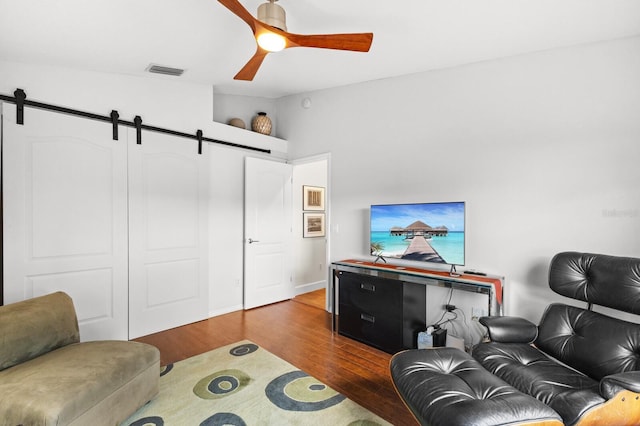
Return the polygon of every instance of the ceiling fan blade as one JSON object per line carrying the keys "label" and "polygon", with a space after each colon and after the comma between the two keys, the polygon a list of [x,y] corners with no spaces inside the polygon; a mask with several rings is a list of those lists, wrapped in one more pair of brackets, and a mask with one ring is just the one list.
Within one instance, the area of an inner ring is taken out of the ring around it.
{"label": "ceiling fan blade", "polygon": [[255,34],[256,29],[256,25],[255,27],[256,20],[248,11],[238,0],[217,0],[232,12],[239,17],[249,25]]}
{"label": "ceiling fan blade", "polygon": [[305,35],[286,33],[288,41],[287,47],[311,47],[332,49],[353,51],[368,52],[371,46],[373,38],[373,33],[360,33],[338,34],[312,35]]}
{"label": "ceiling fan blade", "polygon": [[234,77],[235,81],[236,80],[252,81],[264,59],[269,52],[263,49],[258,46],[257,50],[253,56],[245,65]]}
{"label": "ceiling fan blade", "polygon": [[284,48],[297,47],[310,47],[352,51],[369,52],[373,38],[373,33],[367,33],[329,34],[304,35],[289,33],[265,23],[257,19],[252,15],[248,11],[238,0],[217,0],[225,7],[248,24],[256,38],[257,49],[254,55],[234,77],[235,80],[240,80],[251,81],[255,76],[264,59],[269,52],[258,45],[258,39],[265,33],[272,33],[283,37],[285,41]]}

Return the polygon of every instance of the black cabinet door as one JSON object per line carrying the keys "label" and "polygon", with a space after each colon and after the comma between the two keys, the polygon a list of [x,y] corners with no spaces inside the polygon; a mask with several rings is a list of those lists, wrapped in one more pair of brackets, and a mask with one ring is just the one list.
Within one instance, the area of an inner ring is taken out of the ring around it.
{"label": "black cabinet door", "polygon": [[422,284],[403,282],[403,342],[404,348],[417,348],[417,344],[418,332],[426,330],[426,286]]}
{"label": "black cabinet door", "polygon": [[402,316],[403,291],[402,282],[398,281],[346,272],[342,272],[339,281],[339,303],[342,305],[348,305],[360,309],[368,311],[373,314],[397,315]]}
{"label": "black cabinet door", "polygon": [[386,317],[383,315],[374,315],[347,305],[340,305],[339,326],[339,333],[380,349],[389,353],[395,353],[403,349],[403,332],[402,334],[403,323],[402,318],[390,317]]}
{"label": "black cabinet door", "polygon": [[339,333],[379,348],[391,354],[403,349],[403,282],[347,272],[341,272],[339,280]]}

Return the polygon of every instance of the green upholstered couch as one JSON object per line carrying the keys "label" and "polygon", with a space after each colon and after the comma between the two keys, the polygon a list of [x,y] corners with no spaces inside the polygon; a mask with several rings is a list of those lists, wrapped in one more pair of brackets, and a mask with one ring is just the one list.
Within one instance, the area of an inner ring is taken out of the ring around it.
{"label": "green upholstered couch", "polygon": [[117,425],[157,395],[160,370],[159,350],[151,345],[126,341],[103,341],[81,342],[76,315],[72,300],[66,293],[59,292],[0,307],[0,425]]}

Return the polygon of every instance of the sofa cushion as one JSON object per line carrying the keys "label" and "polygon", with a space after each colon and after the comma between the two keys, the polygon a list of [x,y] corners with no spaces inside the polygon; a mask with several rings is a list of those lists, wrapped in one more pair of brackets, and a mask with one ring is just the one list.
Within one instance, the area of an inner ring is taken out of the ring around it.
{"label": "sofa cushion", "polygon": [[[98,341],[69,345],[0,372],[0,393],[2,400],[0,407],[0,418],[5,424],[48,425],[69,424],[89,410],[106,400],[114,393],[134,382],[136,377],[151,368],[155,370],[155,379],[148,383],[149,390],[144,391],[146,402],[157,392],[160,369],[159,364],[159,352],[157,348],[143,343],[122,341]],[[130,408],[123,410],[116,400],[109,410],[115,413],[115,417],[124,420],[133,412]],[[135,398],[137,392],[130,392],[126,397]],[[103,423],[95,419],[97,425]]]}
{"label": "sofa cushion", "polygon": [[75,311],[72,299],[62,291],[44,296],[34,298],[0,307],[0,337],[2,344],[0,344],[0,371],[25,361],[32,359],[50,351],[70,344],[79,342],[79,330]]}
{"label": "sofa cushion", "polygon": [[538,329],[539,333],[535,343],[540,349],[551,356],[599,381],[606,376],[627,371],[640,370],[640,325],[617,319],[595,312],[562,304],[551,304],[543,315]]}
{"label": "sofa cushion", "polygon": [[394,355],[391,361],[391,373],[396,389],[421,424],[433,426],[472,425],[481,426],[514,424],[538,421],[560,422],[560,417],[552,409],[528,395],[524,394],[487,371],[475,360],[466,353],[454,348],[438,348],[436,349],[408,350]]}
{"label": "sofa cushion", "polygon": [[497,343],[493,342],[478,344],[473,351],[473,356],[489,371],[521,391],[536,398],[552,408],[561,415],[567,425],[573,424],[589,409],[607,401],[599,394],[599,382],[549,357],[532,345],[515,343]]}

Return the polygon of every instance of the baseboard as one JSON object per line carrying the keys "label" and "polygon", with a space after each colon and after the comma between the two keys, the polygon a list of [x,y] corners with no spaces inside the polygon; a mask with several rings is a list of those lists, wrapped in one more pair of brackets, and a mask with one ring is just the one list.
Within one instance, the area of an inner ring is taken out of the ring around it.
{"label": "baseboard", "polygon": [[[317,290],[324,289],[326,288],[326,281],[322,280],[324,281],[319,281],[296,286],[294,290],[294,294],[295,296]],[[211,310],[208,312],[209,317],[214,317],[237,311],[244,309],[243,305],[239,304],[219,309]]]}
{"label": "baseboard", "polygon": [[243,309],[243,305],[237,305],[233,306],[227,307],[221,309],[211,310],[209,312],[209,317],[214,317],[241,310]]}
{"label": "baseboard", "polygon": [[325,289],[327,284],[326,280],[321,280],[323,281],[319,281],[311,283],[304,284],[296,286],[294,290],[296,296],[298,295],[307,293],[313,291],[323,289]]}

